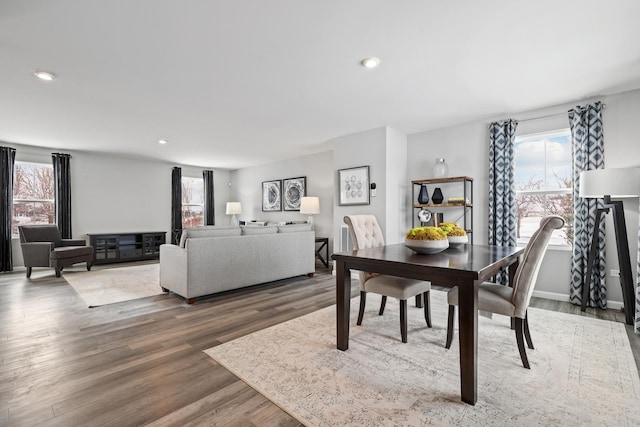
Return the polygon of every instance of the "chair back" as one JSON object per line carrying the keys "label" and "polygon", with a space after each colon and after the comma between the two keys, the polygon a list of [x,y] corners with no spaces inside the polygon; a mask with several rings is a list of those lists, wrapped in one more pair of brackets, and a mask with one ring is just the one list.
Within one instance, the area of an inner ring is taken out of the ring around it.
{"label": "chair back", "polygon": [[43,225],[28,225],[18,226],[21,243],[38,242],[50,242],[54,243],[54,247],[62,246],[62,237],[56,224],[45,224]]}
{"label": "chair back", "polygon": [[343,220],[348,225],[351,237],[354,244],[354,249],[362,249],[381,246],[385,245],[383,234],[375,216],[373,215],[346,215]]}
{"label": "chair back", "polygon": [[512,302],[515,307],[515,317],[524,318],[531,298],[543,258],[547,248],[549,240],[553,231],[562,227],[565,222],[562,217],[555,215],[550,215],[542,219],[539,227],[530,239],[527,245],[522,259],[517,269],[514,277]]}
{"label": "chair back", "polygon": [[[385,243],[382,231],[374,215],[347,215],[342,219],[348,226],[355,250],[381,246],[384,246]],[[359,271],[360,290],[364,290],[364,285],[366,281],[377,274]]]}

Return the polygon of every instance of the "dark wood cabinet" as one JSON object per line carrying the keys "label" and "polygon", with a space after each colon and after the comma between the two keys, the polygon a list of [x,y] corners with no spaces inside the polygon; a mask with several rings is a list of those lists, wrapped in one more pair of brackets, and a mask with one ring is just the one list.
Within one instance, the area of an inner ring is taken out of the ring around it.
{"label": "dark wood cabinet", "polygon": [[90,240],[90,244],[94,249],[94,263],[97,264],[144,260],[159,258],[160,246],[165,243],[166,236],[166,232],[131,232],[127,233],[118,233],[88,234]]}

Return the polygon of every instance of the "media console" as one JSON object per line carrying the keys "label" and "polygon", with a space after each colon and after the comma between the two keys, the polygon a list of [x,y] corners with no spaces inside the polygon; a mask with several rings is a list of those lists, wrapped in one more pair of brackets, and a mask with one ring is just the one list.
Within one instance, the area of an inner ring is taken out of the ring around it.
{"label": "media console", "polygon": [[160,245],[164,244],[166,239],[166,232],[127,232],[125,233],[118,233],[88,234],[90,241],[90,245],[94,247],[94,264],[100,264],[155,259],[159,259],[160,249]]}

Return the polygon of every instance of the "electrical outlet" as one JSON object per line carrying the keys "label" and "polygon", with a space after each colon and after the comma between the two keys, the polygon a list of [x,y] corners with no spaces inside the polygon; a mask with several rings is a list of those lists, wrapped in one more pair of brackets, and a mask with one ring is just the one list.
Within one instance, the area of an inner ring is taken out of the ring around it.
{"label": "electrical outlet", "polygon": [[610,276],[613,277],[620,277],[620,272],[619,270],[611,269],[610,272]]}

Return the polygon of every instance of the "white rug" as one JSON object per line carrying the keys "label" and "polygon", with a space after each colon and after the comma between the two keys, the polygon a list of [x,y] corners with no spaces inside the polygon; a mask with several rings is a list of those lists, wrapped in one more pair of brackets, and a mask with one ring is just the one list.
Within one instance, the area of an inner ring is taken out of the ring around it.
{"label": "white rug", "polygon": [[153,296],[163,293],[159,284],[159,264],[147,264],[143,265],[90,271],[63,271],[63,277],[76,291],[89,307],[95,307],[125,301]]}
{"label": "white rug", "polygon": [[459,355],[457,333],[451,350],[444,349],[446,330],[446,296],[444,292],[432,291],[433,329],[426,328],[421,310],[410,306],[408,344],[400,342],[398,302],[389,298],[384,316],[376,316],[380,300],[369,294],[363,326],[355,326],[358,298],[352,299],[350,347],[345,353],[336,349],[335,307],[330,307],[207,350],[207,354],[301,422],[309,426],[413,426],[436,425],[472,426],[637,426],[640,419],[640,381],[623,324],[531,308],[529,314],[532,337],[536,350],[528,350],[531,371],[522,367],[513,331],[509,329],[509,319],[500,315],[490,319],[479,316],[478,402],[474,407],[460,402]]}

